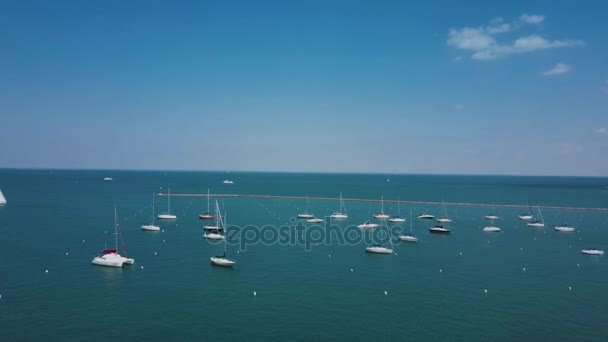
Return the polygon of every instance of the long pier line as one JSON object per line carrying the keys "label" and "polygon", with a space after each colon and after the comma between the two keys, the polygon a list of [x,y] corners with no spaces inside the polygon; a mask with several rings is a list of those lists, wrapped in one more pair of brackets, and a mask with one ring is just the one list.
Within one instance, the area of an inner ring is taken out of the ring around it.
{"label": "long pier line", "polygon": [[[306,200],[306,196],[272,195],[248,194],[209,194],[210,197],[224,197],[247,198],[281,199],[287,199]],[[470,203],[462,202],[443,202],[445,205],[458,206],[492,207],[517,208],[527,208],[527,205],[507,204]],[[608,208],[588,207],[556,206],[539,206],[544,209],[570,210],[581,211],[608,211]],[[442,205],[442,202],[431,201],[399,200],[400,203],[409,204]],[[343,198],[344,201],[355,202],[381,202],[381,200],[377,199],[349,198]],[[209,195],[205,194],[171,194],[171,196],[178,197],[206,197]],[[334,201],[338,201],[340,198],[330,197],[307,197],[311,200]],[[397,200],[386,200],[385,198],[384,202],[391,203],[397,203]],[[167,196],[167,194],[157,194],[157,196]]]}

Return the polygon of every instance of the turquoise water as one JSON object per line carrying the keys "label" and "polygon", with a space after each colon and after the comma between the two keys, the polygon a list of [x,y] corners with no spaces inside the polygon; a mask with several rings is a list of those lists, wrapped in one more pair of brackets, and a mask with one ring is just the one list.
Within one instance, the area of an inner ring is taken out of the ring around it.
{"label": "turquoise water", "polygon": [[[230,245],[227,252],[239,262],[235,270],[210,266],[209,257],[222,252],[223,246],[202,239],[202,222],[196,218],[206,208],[206,198],[172,197],[172,207],[179,219],[160,223],[163,233],[142,232],[139,226],[151,216],[151,194],[171,188],[174,193],[223,193],[303,195],[337,197],[340,190],[346,197],[415,200],[525,204],[528,198],[532,204],[598,207],[608,207],[608,178],[495,177],[392,175],[388,183],[386,175],[166,172],[0,170],[0,186],[9,203],[0,208],[0,326],[3,341],[30,341],[48,339],[63,341],[142,340],[155,341],[244,340],[262,341],[270,339],[312,340],[319,339],[450,341],[538,341],[604,340],[608,334],[608,259],[581,255],[580,249],[590,246],[608,250],[608,212],[543,210],[546,229],[530,229],[517,219],[518,209],[497,208],[503,233],[495,234],[480,232],[489,208],[448,206],[448,213],[454,220],[451,236],[428,235],[429,222],[414,220],[414,229],[421,243],[395,245],[396,255],[366,255],[364,242],[346,245],[319,243],[306,252],[304,245],[255,243],[242,252]],[[291,224],[291,218],[306,207],[304,200],[223,198],[219,201],[228,214],[228,224],[235,227]],[[136,265],[121,270],[90,266],[90,261],[106,243],[112,246],[113,204],[117,205],[128,255],[136,259]],[[377,203],[346,202],[349,220],[338,224],[339,231],[364,221],[380,208]],[[311,201],[311,211],[322,217],[339,208],[336,201]],[[402,205],[400,214],[406,217],[411,207],[415,215],[423,211],[439,215],[440,206]],[[556,233],[552,226],[566,222],[578,228],[574,233]],[[156,198],[157,210],[166,209],[166,197]],[[385,203],[385,212],[396,213],[395,203]],[[237,183],[231,186],[221,184],[228,177]],[[104,176],[114,177],[114,182],[103,182]]]}

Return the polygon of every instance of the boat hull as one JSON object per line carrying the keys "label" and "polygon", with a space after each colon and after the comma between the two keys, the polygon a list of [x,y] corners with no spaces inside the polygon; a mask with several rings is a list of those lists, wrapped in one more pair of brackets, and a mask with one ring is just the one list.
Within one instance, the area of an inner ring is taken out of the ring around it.
{"label": "boat hull", "polygon": [[502,229],[498,227],[494,227],[488,226],[490,227],[484,227],[483,230],[485,232],[501,232],[502,230]]}
{"label": "boat hull", "polygon": [[418,216],[418,219],[427,220],[433,220],[435,217],[432,215],[428,215],[425,214]]}
{"label": "boat hull", "polygon": [[449,229],[443,228],[434,227],[429,229],[430,233],[435,234],[450,234],[451,232]]}
{"label": "boat hull", "polygon": [[214,215],[202,214],[203,215],[199,215],[199,219],[208,220],[212,220],[216,218]]}
{"label": "boat hull", "polygon": [[600,250],[582,250],[581,252],[582,254],[591,255],[603,255],[604,253],[604,251]]}
{"label": "boat hull", "polygon": [[484,219],[489,220],[498,220],[499,218],[498,216],[492,215],[488,215],[484,217]]}
{"label": "boat hull", "polygon": [[442,223],[451,223],[452,221],[451,219],[445,218],[441,218],[437,219],[437,222]]}
{"label": "boat hull", "polygon": [[160,227],[153,225],[142,225],[141,228],[142,230],[147,231],[160,231]]}
{"label": "boat hull", "polygon": [[236,263],[236,262],[226,258],[222,257],[212,257],[211,256],[210,261],[213,265],[225,267],[233,267]]}
{"label": "boat hull", "polygon": [[303,219],[309,219],[314,218],[314,215],[310,214],[298,214],[298,216],[296,217]]}
{"label": "boat hull", "polygon": [[313,218],[314,219],[310,219],[306,220],[306,222],[311,223],[320,223],[325,221],[323,219]]}
{"label": "boat hull", "polygon": [[400,235],[399,238],[401,241],[408,242],[418,242],[418,238],[415,237],[410,235]]}
{"label": "boat hull", "polygon": [[204,234],[204,238],[211,240],[225,240],[225,236],[220,234],[210,233],[208,234]]}
{"label": "boat hull", "polygon": [[363,224],[356,226],[360,229],[374,229],[379,227],[379,225],[377,224]]}
{"label": "boat hull", "polygon": [[101,255],[94,258],[91,263],[98,266],[113,267],[121,267],[124,265],[130,265],[134,264],[134,259],[130,258],[123,257],[118,254],[112,253]]}
{"label": "boat hull", "polygon": [[388,219],[389,217],[389,215],[378,213],[376,214],[374,214],[373,217],[377,219]]}
{"label": "boat hull", "polygon": [[545,226],[543,223],[528,223],[527,226],[530,227],[541,228]]}
{"label": "boat hull", "polygon": [[332,214],[330,217],[330,218],[340,220],[344,220],[348,218],[349,217],[345,214]]}
{"label": "boat hull", "polygon": [[520,215],[517,217],[521,220],[532,220],[533,218],[533,216],[531,215]]}
{"label": "boat hull", "polygon": [[554,228],[556,231],[563,232],[572,232],[576,229],[572,227],[569,227],[559,226]]}
{"label": "boat hull", "polygon": [[407,221],[403,218],[389,218],[388,221],[394,223],[401,223]]}
{"label": "boat hull", "polygon": [[381,254],[392,254],[393,252],[393,250],[388,248],[382,247],[367,247],[366,250],[366,252],[370,253]]}
{"label": "boat hull", "polygon": [[168,214],[159,214],[158,216],[157,214],[157,219],[164,219],[168,220],[172,219],[176,219],[176,215]]}

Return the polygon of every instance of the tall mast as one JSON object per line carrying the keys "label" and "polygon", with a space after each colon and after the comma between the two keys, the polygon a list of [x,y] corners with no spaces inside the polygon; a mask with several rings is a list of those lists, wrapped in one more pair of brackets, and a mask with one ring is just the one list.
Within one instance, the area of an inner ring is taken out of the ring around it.
{"label": "tall mast", "polygon": [[381,197],[381,212],[382,214],[384,213],[383,198],[383,194]]}
{"label": "tall mast", "polygon": [[152,204],[152,224],[155,224],[155,195],[156,194],[152,193],[152,201],[153,199]]}
{"label": "tall mast", "polygon": [[170,196],[171,198],[170,188],[168,188],[168,212],[166,213],[170,214]]}
{"label": "tall mast", "polygon": [[114,207],[115,231],[115,250],[118,251],[118,233],[117,226],[118,228],[117,214],[116,203]]}
{"label": "tall mast", "polygon": [[207,213],[209,213],[210,207],[210,200],[209,196],[210,192],[209,193],[209,189],[208,187],[207,196]]}

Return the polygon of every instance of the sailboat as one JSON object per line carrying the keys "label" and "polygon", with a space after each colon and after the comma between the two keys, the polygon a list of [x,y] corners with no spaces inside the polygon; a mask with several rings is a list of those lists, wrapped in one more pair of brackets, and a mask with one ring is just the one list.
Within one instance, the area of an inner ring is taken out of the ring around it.
{"label": "sailboat", "polygon": [[381,198],[381,211],[377,213],[376,213],[372,216],[377,219],[385,219],[389,218],[389,215],[385,214],[384,212],[383,199],[383,195]]}
{"label": "sailboat", "polygon": [[557,231],[564,232],[571,232],[575,230],[575,228],[570,226],[566,224],[560,226],[556,226],[554,229]]}
{"label": "sailboat", "polygon": [[[91,263],[95,265],[101,266],[112,267],[121,267],[124,265],[131,265],[134,263],[134,259],[122,256],[118,254],[118,246],[119,226],[118,222],[116,206],[114,208],[115,244],[115,249],[105,249],[97,256],[93,259]],[[124,247],[124,241],[123,243],[123,248],[126,256],[126,251]],[[122,234],[121,236],[121,242],[122,240]]]}
{"label": "sailboat", "polygon": [[524,220],[526,221],[531,220],[534,218],[531,212],[531,210],[530,205],[528,200],[527,205],[528,209],[527,213],[525,213],[518,215],[518,216],[520,220]]}
{"label": "sailboat", "polygon": [[314,218],[307,219],[306,222],[311,223],[319,223],[324,222],[324,220],[319,218],[313,217]]}
{"label": "sailboat", "polygon": [[[396,216],[392,216],[387,220],[390,222],[396,223],[401,222],[405,222],[405,219],[400,217],[400,198],[398,197],[397,205],[398,211],[398,215]],[[411,217],[410,218],[411,220]]]}
{"label": "sailboat", "polygon": [[342,219],[347,219],[348,217],[342,196],[342,193],[340,193],[340,198],[339,211],[332,213],[332,215],[330,215],[330,218],[335,219],[341,220]]}
{"label": "sailboat", "polygon": [[532,227],[537,227],[541,228],[545,226],[543,217],[539,206],[537,206],[537,211],[540,218],[540,222],[539,220],[535,220],[528,223],[527,222],[527,226]]}
{"label": "sailboat", "polygon": [[199,216],[199,219],[203,219],[208,220],[215,219],[215,216],[211,215],[210,212],[210,193],[208,188],[207,195],[207,211]]}
{"label": "sailboat", "polygon": [[219,233],[224,230],[224,226],[222,223],[222,217],[217,200],[215,202],[215,211],[216,223],[211,225],[204,226],[204,237],[208,239],[217,240],[224,240],[225,236]]}
{"label": "sailboat", "polygon": [[176,215],[171,214],[170,211],[170,201],[171,195],[170,188],[168,188],[168,208],[167,213],[164,214],[160,214],[156,217],[159,219],[176,219]]}
{"label": "sailboat", "polygon": [[147,231],[160,231],[160,227],[156,226],[155,223],[155,196],[153,192],[152,197],[152,218],[151,223],[142,224],[141,229]]}
{"label": "sailboat", "polygon": [[442,204],[443,216],[437,219],[437,222],[442,223],[450,223],[453,221],[447,217],[447,209],[444,201],[442,199]]}
{"label": "sailboat", "polygon": [[309,207],[309,198],[307,193],[306,200],[306,209],[305,213],[301,213],[296,216],[299,218],[306,219],[310,219],[314,218],[314,214],[310,214]]}
{"label": "sailboat", "polygon": [[493,221],[500,219],[500,217],[493,212],[495,212],[495,208],[493,208],[492,213],[488,214],[489,215],[484,216],[484,219],[488,220]]}
{"label": "sailboat", "polygon": [[[381,254],[392,254],[393,252],[393,247],[391,238],[389,233],[389,238],[390,248],[388,248],[378,244],[375,244],[371,246],[366,247],[366,252],[370,253]],[[387,225],[382,220],[382,226],[383,226]],[[388,228],[387,230],[387,235],[388,233]]]}
{"label": "sailboat", "polygon": [[582,255],[583,254],[592,255],[603,255],[605,251],[596,249],[590,248],[581,250]]}
{"label": "sailboat", "polygon": [[379,227],[379,225],[368,220],[361,224],[357,226],[358,228],[363,229],[374,229],[378,227]]}
{"label": "sailboat", "polygon": [[[226,267],[233,267],[236,263],[237,262],[226,257],[226,243],[227,245],[225,238],[223,240],[224,246],[224,250],[223,255],[219,256],[210,257],[210,262],[214,265]],[[227,227],[226,213],[225,215],[223,220],[222,220],[218,210],[217,216],[219,217],[218,224],[218,225]],[[216,206],[219,211],[219,208],[216,204]]]}
{"label": "sailboat", "polygon": [[417,217],[418,219],[431,220],[435,218],[435,217],[436,216],[432,215],[429,214],[424,213],[422,214]]}
{"label": "sailboat", "polygon": [[411,242],[418,242],[418,237],[417,239],[414,235],[413,237],[413,227],[412,212],[410,208],[410,232],[409,234],[399,235],[399,239],[402,241]]}
{"label": "sailboat", "polygon": [[7,201],[3,194],[1,190],[0,191],[0,205],[3,205],[7,203]]}
{"label": "sailboat", "polygon": [[230,180],[227,180],[227,179],[223,181],[223,184],[234,184],[234,181]]}

